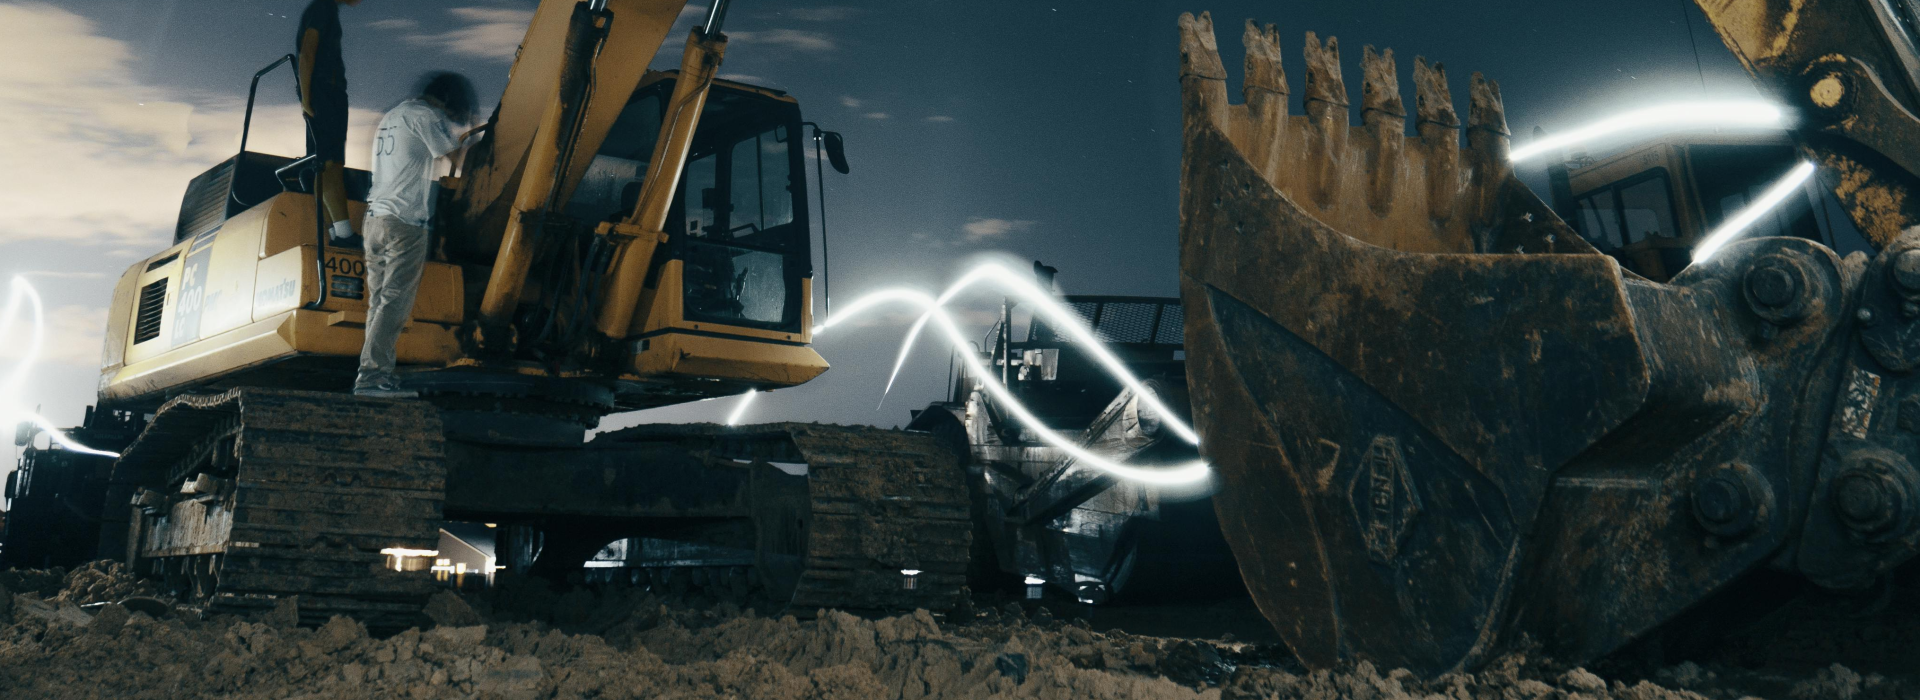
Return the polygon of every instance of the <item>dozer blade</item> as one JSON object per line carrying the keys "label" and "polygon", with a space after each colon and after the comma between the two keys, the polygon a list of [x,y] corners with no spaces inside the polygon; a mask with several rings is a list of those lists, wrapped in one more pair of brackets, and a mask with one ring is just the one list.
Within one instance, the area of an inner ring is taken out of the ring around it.
{"label": "dozer blade", "polygon": [[[1415,136],[1408,136],[1391,52],[1364,51],[1361,125],[1350,126],[1335,40],[1306,35],[1304,115],[1290,115],[1276,29],[1246,25],[1245,105],[1229,104],[1210,16],[1180,18],[1185,123],[1181,210],[1181,260],[1189,382],[1203,453],[1219,470],[1219,520],[1258,606],[1302,661],[1317,668],[1359,658],[1429,676],[1473,666],[1524,635],[1562,661],[1578,663],[1614,650],[1770,560],[1831,588],[1863,585],[1914,553],[1920,479],[1904,458],[1916,445],[1890,416],[1913,380],[1886,374],[1893,367],[1865,349],[1898,341],[1846,342],[1910,327],[1920,310],[1887,272],[1898,246],[1862,268],[1805,239],[1740,240],[1663,285],[1635,277],[1593,249],[1512,176],[1499,87],[1473,75],[1463,149],[1443,67],[1415,59]],[[1872,328],[1854,318],[1893,319]]]}

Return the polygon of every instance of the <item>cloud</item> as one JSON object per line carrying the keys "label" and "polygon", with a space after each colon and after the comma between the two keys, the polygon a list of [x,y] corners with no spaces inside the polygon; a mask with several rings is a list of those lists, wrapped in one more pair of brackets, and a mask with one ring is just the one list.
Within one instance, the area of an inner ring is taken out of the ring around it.
{"label": "cloud", "polygon": [[411,30],[418,27],[418,22],[412,19],[404,18],[390,18],[367,23],[367,28],[386,31],[394,31]]}
{"label": "cloud", "polygon": [[884,112],[870,112],[862,115],[864,117],[869,119],[880,120],[890,119],[891,114]]}
{"label": "cloud", "polygon": [[1036,222],[1029,220],[971,217],[967,223],[962,226],[966,241],[970,243],[980,242],[989,239],[1000,239],[1012,233],[1029,230]]}
{"label": "cloud", "polygon": [[402,38],[410,44],[437,49],[457,56],[505,61],[511,61],[515,56],[534,14],[533,10],[485,7],[457,7],[447,11],[466,26],[436,34],[409,34]]}
{"label": "cloud", "polygon": [[21,276],[31,279],[103,279],[107,278],[107,273],[99,271],[30,271],[21,273]]}
{"label": "cloud", "polygon": [[[97,35],[94,24],[73,12],[47,5],[0,4],[0,244],[0,246],[0,257],[18,266],[48,270],[24,273],[30,279],[47,282],[47,336],[41,355],[43,362],[97,368],[106,314],[104,307],[66,303],[77,298],[106,299],[124,266],[169,244],[187,181],[236,153],[244,104],[239,96],[193,94],[140,81],[144,71],[125,42]],[[295,104],[258,104],[248,150],[285,155],[305,153],[304,123]],[[356,108],[350,112],[348,166],[365,167],[376,112]],[[0,357],[18,359],[18,347],[0,348]],[[60,397],[84,405],[86,397]],[[285,72],[267,78],[287,80]]]}
{"label": "cloud", "polygon": [[838,46],[832,37],[822,32],[782,28],[765,31],[737,32],[726,32],[731,43],[758,44],[789,49],[797,51],[822,52],[833,50]]}
{"label": "cloud", "polygon": [[841,6],[828,6],[815,8],[797,8],[785,10],[784,14],[786,18],[799,21],[837,21],[847,19],[858,13],[858,9]]}
{"label": "cloud", "polygon": [[770,81],[764,77],[746,74],[730,73],[717,74],[718,78],[731,81],[756,85],[767,85]]}
{"label": "cloud", "polygon": [[927,116],[923,121],[941,123],[951,122],[955,121],[953,117],[944,115]]}
{"label": "cloud", "polygon": [[[0,106],[0,228],[0,244],[36,239],[56,239],[82,246],[151,250],[170,238],[186,182],[236,151],[243,104],[238,97],[189,98],[182,92],[143,83],[135,76],[143,71],[125,42],[96,35],[93,23],[72,12],[47,5],[0,4]],[[263,104],[257,107],[250,150],[297,155],[305,151],[303,123],[295,106]],[[379,115],[356,109],[349,118],[359,132],[348,146],[350,166],[367,159],[367,124]]]}
{"label": "cloud", "polygon": [[[44,320],[44,333],[36,360],[36,364],[67,365],[92,369],[99,368],[104,339],[103,330],[107,321],[106,308],[77,305],[49,305]],[[0,346],[0,358],[13,363],[23,359],[27,349],[26,334],[31,318],[30,312],[24,312],[16,322],[22,324],[17,331],[20,342],[11,342]]]}
{"label": "cloud", "polygon": [[846,107],[850,109],[858,109],[863,104],[862,100],[849,96],[842,96],[840,102]]}

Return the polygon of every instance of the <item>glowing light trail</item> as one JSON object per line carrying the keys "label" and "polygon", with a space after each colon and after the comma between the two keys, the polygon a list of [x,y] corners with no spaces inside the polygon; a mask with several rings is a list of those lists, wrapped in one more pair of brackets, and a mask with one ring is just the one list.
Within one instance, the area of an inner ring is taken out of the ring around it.
{"label": "glowing light trail", "polygon": [[10,296],[4,311],[0,313],[0,338],[13,337],[13,328],[24,300],[31,310],[32,328],[24,355],[0,385],[0,420],[6,425],[15,425],[18,417],[23,417],[47,433],[53,441],[68,450],[80,453],[117,458],[120,454],[93,449],[73,440],[36,412],[22,409],[15,405],[14,398],[19,395],[21,386],[37,361],[44,337],[44,309],[42,300],[35,289],[22,277],[17,276],[12,279]]}
{"label": "glowing light trail", "polygon": [[740,395],[740,401],[730,414],[726,421],[726,425],[732,426],[738,424],[757,394],[757,390],[750,390],[744,394]]}
{"label": "glowing light trail", "polygon": [[1686,102],[1654,106],[1613,116],[1576,129],[1546,137],[1512,150],[1508,158],[1515,163],[1571,145],[1590,141],[1627,131],[1646,130],[1672,130],[1690,127],[1760,128],[1785,128],[1785,112],[1776,105],[1762,101],[1714,101],[1710,102]]}
{"label": "glowing light trail", "polygon": [[1693,262],[1705,261],[1736,236],[1776,208],[1798,189],[1815,172],[1815,164],[1803,160],[1759,197],[1704,238],[1692,251]]}
{"label": "glowing light trail", "polygon": [[[1062,304],[1050,293],[1028,279],[1000,265],[989,263],[976,268],[963,276],[932,302],[932,308],[942,308],[954,297],[981,281],[991,281],[1031,306],[1046,319],[1051,327],[1063,331],[1098,361],[1106,370],[1161,415],[1168,417],[1167,426],[1190,444],[1199,444],[1198,434],[1183,422],[1174,417],[1175,413],[1128,371],[1125,366],[1097,337],[1081,318]],[[896,290],[884,290],[863,298],[841,314],[834,315],[813,329],[816,334],[873,305],[902,299],[883,295]],[[921,330],[933,315],[931,310],[916,321],[906,336],[888,382],[889,392]]]}
{"label": "glowing light trail", "polygon": [[[1052,430],[1017,399],[1006,386],[1000,383],[972,349],[965,335],[936,298],[918,290],[891,287],[862,297],[815,328],[816,334],[849,318],[886,303],[907,303],[924,309],[923,320],[929,320],[944,333],[966,367],[1015,420],[1032,431],[1044,442],[1060,450],[1080,462],[1119,477],[1143,483],[1169,486],[1196,483],[1210,477],[1210,467],[1203,460],[1165,468],[1142,468],[1116,462],[1085,450],[1073,440]],[[1166,425],[1183,436],[1195,434],[1156,398],[1116,360],[1108,369],[1121,381],[1162,413]],[[1056,327],[1085,342],[1096,356],[1112,357],[1080,320],[1055,302],[1051,304],[1062,312],[1061,317],[1049,319]],[[976,277],[999,277],[985,268],[1006,269],[989,264],[962,279],[969,284]],[[1025,298],[1025,293],[1017,283],[1025,281],[1010,277],[1008,286]],[[1038,287],[1029,283],[1026,287],[1037,292]]]}

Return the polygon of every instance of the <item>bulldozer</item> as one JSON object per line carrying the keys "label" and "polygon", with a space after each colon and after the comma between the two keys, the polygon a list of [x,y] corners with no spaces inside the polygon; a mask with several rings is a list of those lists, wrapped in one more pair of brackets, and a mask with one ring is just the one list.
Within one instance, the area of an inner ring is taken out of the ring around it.
{"label": "bulldozer", "polygon": [[1847,0],[1697,0],[1720,37],[1765,92],[1792,116],[1793,153],[1807,161],[1869,250],[1840,256],[1829,243],[1799,235],[1741,236],[1711,255],[1607,255],[1515,177],[1499,85],[1473,74],[1463,124],[1442,65],[1414,59],[1412,112],[1405,106],[1392,50],[1362,49],[1359,125],[1353,123],[1336,40],[1305,36],[1303,114],[1291,115],[1278,29],[1247,22],[1242,104],[1231,103],[1210,16],[1179,18],[1184,151],[1181,182],[1181,274],[1189,390],[1202,453],[1218,469],[1220,523],[1256,604],[1301,661],[1316,668],[1360,659],[1429,676],[1474,667],[1527,639],[1560,661],[1579,664],[1614,651],[1755,574],[1778,573],[1833,591],[1873,591],[1920,549],[1920,378],[1920,149],[1920,38],[1911,4]]}
{"label": "bulldozer", "polygon": [[[245,613],[293,601],[306,623],[346,614],[378,627],[403,627],[420,619],[442,520],[491,523],[510,535],[499,550],[529,553],[529,573],[566,576],[611,542],[635,538],[682,545],[691,555],[661,562],[668,575],[761,594],[802,614],[820,608],[946,611],[963,601],[970,532],[966,482],[954,455],[930,435],[828,425],[643,426],[585,437],[603,415],[804,384],[829,368],[811,347],[813,274],[804,123],[797,99],[780,91],[715,78],[726,49],[726,0],[715,1],[689,36],[678,71],[646,70],[686,3],[672,0],[544,0],[535,12],[487,131],[440,183],[434,250],[396,354],[417,400],[368,399],[347,394],[362,342],[368,298],[362,250],[332,243],[318,225],[311,158],[282,158],[241,149],[188,184],[172,245],[127,268],[113,292],[96,407],[74,435],[118,458],[30,449],[8,497],[62,507],[99,536],[96,551],[157,579],[210,612]],[[839,135],[813,128],[819,155],[846,172]],[[354,223],[363,215],[367,173],[347,174]],[[246,124],[261,80],[292,56],[254,75]]]}
{"label": "bulldozer", "polygon": [[[1191,462],[1196,448],[1173,434],[1152,405],[1104,370],[1082,345],[1035,313],[1020,338],[1014,300],[1008,299],[977,349],[993,377],[978,377],[963,365],[951,381],[947,398],[914,412],[906,429],[934,434],[964,455],[975,526],[968,584],[974,592],[999,592],[1092,605],[1120,604],[1244,596],[1212,508],[1210,481],[1175,487],[1136,482],[1089,466],[1033,435],[981,383],[996,380],[1052,429],[1071,435],[1086,452],[1151,469]],[[1076,294],[1058,298],[1179,421],[1188,421],[1179,298]],[[1034,262],[1037,284],[1053,291],[1057,269]]]}

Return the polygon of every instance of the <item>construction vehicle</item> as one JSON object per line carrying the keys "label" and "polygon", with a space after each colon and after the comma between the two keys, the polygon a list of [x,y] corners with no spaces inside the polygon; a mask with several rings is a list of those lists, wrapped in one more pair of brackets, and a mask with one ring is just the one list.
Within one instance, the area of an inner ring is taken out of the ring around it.
{"label": "construction vehicle", "polygon": [[[1551,198],[1556,213],[1598,250],[1615,258],[1624,269],[1653,281],[1666,282],[1690,264],[1692,250],[1716,228],[1762,195],[1767,187],[1788,173],[1799,159],[1791,140],[1782,134],[1728,132],[1703,134],[1682,132],[1650,139],[1596,158],[1583,150],[1548,166]],[[1804,183],[1797,194],[1753,224],[1749,237],[1794,236],[1816,241],[1842,255],[1871,249],[1832,196],[1814,183]]]}
{"label": "construction vehicle", "polygon": [[1203,455],[1218,469],[1220,520],[1255,602],[1302,662],[1317,668],[1359,658],[1429,676],[1474,666],[1525,637],[1562,662],[1581,663],[1614,650],[1751,575],[1777,571],[1835,591],[1873,590],[1920,547],[1920,476],[1912,462],[1920,426],[1920,231],[1920,87],[1913,11],[1906,4],[1845,0],[1700,0],[1701,9],[1763,89],[1795,115],[1794,142],[1874,252],[1845,256],[1804,236],[1742,237],[1656,282],[1599,251],[1513,176],[1500,89],[1476,74],[1470,79],[1464,141],[1443,67],[1414,59],[1414,113],[1405,109],[1391,51],[1363,50],[1360,125],[1352,125],[1335,42],[1306,35],[1304,115],[1290,117],[1277,29],[1247,23],[1244,104],[1230,104],[1209,16],[1180,18],[1184,134],[1181,273],[1189,388]]}
{"label": "construction vehicle", "polygon": [[[99,552],[160,578],[216,613],[258,610],[294,597],[305,621],[346,613],[380,627],[412,624],[427,594],[441,520],[493,523],[522,536],[499,549],[532,553],[532,573],[572,573],[606,543],[634,536],[697,545],[708,555],[670,562],[680,574],[752,588],[803,613],[819,608],[948,610],[963,598],[969,530],[966,484],[954,457],[930,435],[824,425],[645,426],[583,438],[603,415],[805,383],[828,369],[811,341],[812,261],[802,119],[797,101],[782,92],[714,78],[726,46],[723,0],[689,36],[679,71],[645,70],[685,3],[669,0],[545,0],[536,11],[483,139],[463,156],[435,215],[436,248],[396,353],[419,400],[367,399],[347,394],[361,347],[367,294],[361,250],[332,244],[317,223],[309,159],[291,160],[244,150],[188,185],[173,245],[130,267],[118,282],[111,307],[95,418],[135,415],[144,424],[117,442],[91,424],[77,431],[121,456],[90,466],[105,473]],[[365,172],[348,176],[355,222],[364,214]],[[838,136],[816,130],[830,161],[845,171]]]}
{"label": "construction vehicle", "polygon": [[[965,455],[975,525],[969,582],[971,589],[1040,596],[1044,587],[1060,598],[1085,604],[1195,598],[1241,594],[1238,577],[1213,512],[1210,483],[1168,488],[1126,480],[1081,463],[1018,423],[962,364],[946,400],[916,411],[906,429],[939,434]],[[1016,303],[1008,299],[980,347],[984,366],[999,370],[996,379],[1051,429],[1071,435],[1086,451],[1140,467],[1170,466],[1195,460],[1197,448],[1165,430],[1161,415],[1111,375],[1066,334],[1053,330],[1038,313],[1027,323],[1025,339],[1016,339]],[[1060,299],[1182,422],[1187,420],[1179,298],[1073,295]],[[1040,287],[1052,290],[1056,269],[1034,263]]]}

